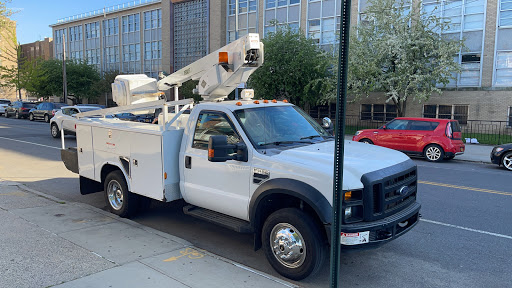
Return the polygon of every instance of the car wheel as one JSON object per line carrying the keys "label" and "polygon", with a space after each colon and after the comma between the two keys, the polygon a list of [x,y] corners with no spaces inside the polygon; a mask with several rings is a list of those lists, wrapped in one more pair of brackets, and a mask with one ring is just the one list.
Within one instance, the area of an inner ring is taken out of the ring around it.
{"label": "car wheel", "polygon": [[4,117],[6,118],[9,118],[9,115],[7,111],[4,113]]}
{"label": "car wheel", "polygon": [[363,140],[362,138],[359,142],[366,144],[374,144],[373,141],[369,140],[371,139],[364,138]]}
{"label": "car wheel", "polygon": [[296,208],[285,208],[272,213],[265,221],[262,231],[262,238],[263,248],[268,261],[277,272],[285,277],[295,280],[301,280],[312,274],[316,273],[322,265],[326,257],[327,246],[323,240],[322,233],[318,226],[309,215]]}
{"label": "car wheel", "polygon": [[505,169],[512,171],[512,152],[509,152],[502,156],[502,161],[501,161]]}
{"label": "car wheel", "polygon": [[15,117],[16,119],[20,119],[20,116],[18,111],[15,112]]}
{"label": "car wheel", "polygon": [[29,115],[29,119],[30,121],[34,121],[34,117],[33,113],[30,113]]}
{"label": "car wheel", "polygon": [[128,191],[128,188],[123,173],[118,170],[109,173],[106,178],[104,184],[104,191],[105,199],[109,208],[110,212],[117,215],[121,217],[128,217],[132,216],[137,209],[136,195]]}
{"label": "car wheel", "polygon": [[438,145],[434,144],[431,144],[426,147],[424,151],[424,155],[427,160],[431,162],[439,162],[443,160],[444,158],[444,152],[442,148]]}
{"label": "car wheel", "polygon": [[48,122],[49,124],[50,118],[48,114],[45,114],[44,116],[44,120],[47,124]]}
{"label": "car wheel", "polygon": [[60,137],[60,133],[61,133],[59,129],[57,124],[56,123],[52,123],[54,124],[51,124],[51,134],[53,138],[57,138]]}

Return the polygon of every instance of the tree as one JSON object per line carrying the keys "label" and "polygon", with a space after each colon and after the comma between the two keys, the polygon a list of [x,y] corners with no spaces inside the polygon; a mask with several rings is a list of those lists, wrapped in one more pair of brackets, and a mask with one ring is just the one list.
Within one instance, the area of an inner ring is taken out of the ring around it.
{"label": "tree", "polygon": [[0,29],[2,29],[3,30],[5,26],[9,24],[10,21],[7,19],[13,14],[16,12],[11,9],[6,7],[6,4],[11,2],[10,0],[4,1],[2,1],[0,0]]}
{"label": "tree", "polygon": [[[108,99],[108,95],[112,95],[112,88],[111,84],[114,83],[115,78],[121,73],[117,70],[111,70],[113,71],[108,71],[103,73],[99,82],[95,87],[97,88],[97,95],[104,94],[106,99]],[[107,108],[109,105],[108,101],[107,100],[106,104]]]}
{"label": "tree", "polygon": [[[396,104],[398,116],[405,116],[407,100],[411,98],[421,102],[427,101],[433,93],[442,93],[439,85],[445,86],[452,79],[454,74],[460,71],[460,65],[454,61],[454,56],[458,54],[464,46],[462,41],[448,39],[442,35],[449,27],[449,23],[433,13],[429,14],[421,12],[420,2],[417,6],[409,7],[404,0],[369,0],[365,15],[355,31],[351,36],[349,54],[349,74],[348,83],[349,93],[357,99],[363,96],[369,97],[370,92],[385,92],[387,101]],[[331,100],[334,93],[330,93]]]}
{"label": "tree", "polygon": [[317,46],[312,39],[308,39],[302,31],[294,31],[288,25],[278,29],[275,33],[270,33],[266,38],[262,40],[265,46],[265,60],[263,65],[251,75],[248,82],[248,86],[255,89],[255,97],[261,99],[286,99],[295,104],[303,107],[311,104],[315,105],[318,100],[318,92],[315,85],[308,85],[316,79],[324,78],[328,72],[329,61],[324,51]]}
{"label": "tree", "polygon": [[195,103],[199,103],[202,99],[201,95],[195,94],[194,95],[193,91],[197,86],[199,82],[198,80],[189,80],[182,84],[182,85],[179,89],[179,95],[183,97],[183,99],[193,98]]}

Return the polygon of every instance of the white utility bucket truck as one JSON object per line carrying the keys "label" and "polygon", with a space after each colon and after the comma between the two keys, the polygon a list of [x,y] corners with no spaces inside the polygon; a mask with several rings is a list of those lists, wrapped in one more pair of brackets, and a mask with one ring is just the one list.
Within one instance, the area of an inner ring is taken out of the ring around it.
{"label": "white utility bucket truck", "polygon": [[[249,34],[157,82],[160,90],[175,88],[189,79],[199,79],[198,92],[207,100],[193,107],[189,99],[165,103],[161,100],[105,109],[104,114],[163,107],[158,125],[124,121],[108,118],[86,118],[99,111],[80,113],[77,125],[77,148],[62,150],[63,160],[68,168],[80,175],[80,189],[82,194],[103,191],[111,212],[124,217],[133,215],[141,204],[151,199],[168,202],[182,199],[188,204],[183,208],[184,213],[242,233],[254,234],[255,249],[263,248],[268,260],[275,270],[285,277],[296,280],[302,279],[318,270],[327,256],[326,245],[340,245],[348,249],[374,247],[388,242],[408,232],[418,223],[420,206],[417,202],[417,166],[404,154],[390,149],[349,141],[345,145],[345,162],[343,188],[343,206],[341,243],[330,243],[331,230],[334,153],[334,140],[322,127],[299,108],[285,101],[267,100],[253,100],[253,90],[242,91],[242,100],[221,101],[263,63],[263,46],[257,34]],[[181,107],[170,114],[167,106]]]}

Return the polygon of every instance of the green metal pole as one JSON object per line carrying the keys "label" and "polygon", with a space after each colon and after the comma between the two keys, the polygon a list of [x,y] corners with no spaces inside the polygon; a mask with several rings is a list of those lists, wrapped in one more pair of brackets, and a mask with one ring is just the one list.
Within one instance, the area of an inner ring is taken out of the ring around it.
{"label": "green metal pole", "polygon": [[340,31],[337,94],[337,100],[335,126],[335,147],[333,196],[333,214],[331,242],[331,256],[330,287],[335,288],[339,287],[340,249],[341,218],[343,211],[342,207],[343,193],[343,175],[345,126],[346,105],[347,91],[348,65],[350,17],[350,12],[351,0],[342,0],[341,20]]}

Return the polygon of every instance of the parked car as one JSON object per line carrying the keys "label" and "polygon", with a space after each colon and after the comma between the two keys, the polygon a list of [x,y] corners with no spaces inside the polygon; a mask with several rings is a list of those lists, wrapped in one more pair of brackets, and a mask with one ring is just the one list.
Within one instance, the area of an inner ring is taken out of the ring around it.
{"label": "parked car", "polygon": [[5,113],[5,110],[7,106],[9,106],[10,103],[11,105],[11,101],[7,99],[0,99],[0,116]]}
{"label": "parked car", "polygon": [[105,105],[95,104],[76,104],[76,106],[84,106],[95,107],[99,107],[103,109],[106,108]]}
{"label": "parked car", "polygon": [[13,116],[17,119],[24,118],[28,118],[30,109],[34,108],[38,104],[31,102],[19,101],[15,101],[7,107],[6,107],[4,115],[7,119],[11,116]]}
{"label": "parked car", "polygon": [[401,151],[407,154],[418,155],[424,156],[429,161],[438,162],[445,159],[450,160],[456,156],[464,153],[465,149],[465,145],[462,139],[461,129],[457,120],[445,119],[421,118],[411,118],[399,117],[389,122],[378,129],[361,130],[356,132],[353,141],[357,141],[369,144],[373,144]]}
{"label": "parked car", "polygon": [[125,113],[120,113],[112,115],[116,118],[119,118],[120,120],[129,121],[139,122],[148,123],[152,123],[154,116],[149,115],[145,114],[140,115],[136,115],[128,112],[123,112]]}
{"label": "parked car", "polygon": [[491,153],[491,162],[500,166],[502,166],[506,169],[510,171],[512,171],[512,143],[509,143],[494,147]]}
{"label": "parked car", "polygon": [[78,113],[102,109],[101,107],[91,106],[84,106],[65,106],[55,113],[55,117],[51,118],[50,123],[51,133],[52,137],[56,138],[60,137],[61,129],[62,128],[65,134],[75,134],[76,130],[75,129],[76,118],[74,115]]}
{"label": "parked car", "polygon": [[34,108],[30,109],[29,114],[29,121],[33,121],[37,119],[44,119],[45,122],[50,122],[50,120],[55,114],[58,111],[64,106],[68,106],[66,105],[68,104],[64,103],[43,102],[39,104]]}

